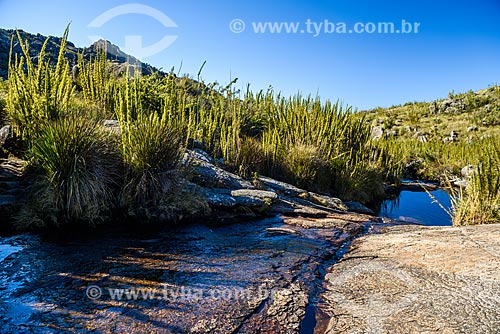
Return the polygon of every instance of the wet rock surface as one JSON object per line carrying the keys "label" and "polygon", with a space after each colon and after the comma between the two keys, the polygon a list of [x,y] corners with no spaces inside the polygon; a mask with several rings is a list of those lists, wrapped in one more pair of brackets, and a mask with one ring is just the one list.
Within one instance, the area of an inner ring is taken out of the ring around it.
{"label": "wet rock surface", "polygon": [[354,241],[345,257],[331,268],[325,278],[326,291],[322,294],[315,333],[488,333],[500,333],[500,224],[464,227],[437,227],[403,226],[387,227],[383,233],[364,236]]}
{"label": "wet rock surface", "polygon": [[9,229],[8,222],[9,218],[18,208],[25,192],[25,190],[28,185],[28,181],[22,177],[25,164],[25,162],[21,160],[13,158],[8,159],[0,159],[0,230]]}
{"label": "wet rock surface", "polygon": [[48,241],[38,236],[24,235],[0,239],[4,252],[0,260],[0,327],[3,333],[70,333],[112,332],[143,333],[299,333],[311,297],[322,280],[322,268],[328,267],[336,258],[337,251],[352,237],[362,232],[367,222],[366,217],[359,218],[357,223],[345,220],[345,224],[358,225],[357,229],[343,228],[341,224],[318,224],[309,226],[286,221],[285,216],[257,221],[220,226],[193,225],[154,232],[125,232],[121,230],[109,230],[67,241]]}

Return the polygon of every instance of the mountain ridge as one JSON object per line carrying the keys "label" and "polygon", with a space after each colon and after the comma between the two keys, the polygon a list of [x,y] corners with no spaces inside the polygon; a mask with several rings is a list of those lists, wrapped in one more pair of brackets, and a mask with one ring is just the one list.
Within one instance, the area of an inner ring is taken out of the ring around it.
{"label": "mountain ridge", "polygon": [[[46,49],[46,57],[54,64],[56,63],[62,39],[61,37],[49,36],[45,36],[39,33],[35,34],[19,29],[6,29],[0,28],[0,78],[7,79],[8,75],[8,63],[12,37],[14,37],[13,42],[13,57],[22,55],[22,51],[17,37],[16,30],[22,39],[28,42],[30,57],[35,60],[48,37],[49,39]],[[158,69],[151,65],[143,62],[136,58],[123,52],[119,47],[109,41],[100,39],[87,47],[78,47],[68,39],[66,46],[65,58],[68,60],[71,66],[77,64],[78,54],[82,53],[85,59],[89,59],[96,56],[100,50],[105,50],[106,58],[117,65],[123,65],[128,64],[136,67],[140,67],[142,74],[147,75],[156,72],[164,73]]]}

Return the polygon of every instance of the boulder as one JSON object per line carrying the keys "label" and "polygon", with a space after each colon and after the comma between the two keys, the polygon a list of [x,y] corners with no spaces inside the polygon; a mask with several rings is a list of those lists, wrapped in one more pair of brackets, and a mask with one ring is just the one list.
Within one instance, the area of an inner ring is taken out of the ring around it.
{"label": "boulder", "polygon": [[193,182],[203,187],[216,188],[233,189],[233,190],[246,188],[247,189],[255,189],[255,187],[248,181],[213,164],[213,160],[203,151],[198,149],[195,151],[191,150],[187,150],[184,156],[183,163],[191,166],[194,174]]}
{"label": "boulder", "polygon": [[411,182],[402,182],[400,186],[400,190],[415,192],[433,191],[440,189],[438,184],[431,183],[427,182],[420,182],[422,181],[413,182],[409,181]]}
{"label": "boulder", "polygon": [[296,197],[297,196],[304,193],[308,192],[304,190],[287,183],[279,181],[263,176],[259,176],[259,180],[264,186],[268,190],[274,191],[286,196]]}
{"label": "boulder", "polygon": [[348,202],[345,202],[346,207],[347,206],[349,211],[357,213],[372,215],[376,214],[375,213],[374,211],[368,208],[362,204],[358,202],[352,201]]}
{"label": "boulder", "polygon": [[216,209],[222,210],[227,209],[233,209],[238,207],[242,207],[262,209],[270,204],[266,200],[256,197],[247,196],[243,196],[243,194],[239,194],[239,196],[234,196],[231,194],[231,190],[218,188],[204,188],[200,187],[199,192],[204,198],[210,206]]}
{"label": "boulder", "polygon": [[102,122],[103,126],[111,128],[118,127],[119,127],[119,121],[117,120],[103,120]]}
{"label": "boulder", "polygon": [[384,134],[384,128],[381,126],[376,126],[372,128],[372,140],[378,140],[382,138]]}
{"label": "boulder", "polygon": [[103,119],[102,124],[105,128],[106,129],[113,133],[117,135],[119,135],[121,131],[119,121],[117,120],[104,120]]}
{"label": "boulder", "polygon": [[453,186],[463,188],[467,188],[469,184],[469,180],[457,178],[451,182]]}
{"label": "boulder", "polygon": [[[23,199],[28,183],[23,174],[25,162],[21,160],[13,158],[8,159],[0,159],[0,222],[7,223],[10,217],[14,216],[18,209],[19,203]],[[0,226],[2,228],[6,226]]]}
{"label": "boulder", "polygon": [[444,139],[443,137],[443,143],[447,144],[450,143],[454,142],[455,141],[454,139],[449,137],[445,137]]}
{"label": "boulder", "polygon": [[473,174],[477,172],[477,166],[473,165],[467,165],[461,169],[461,175],[467,179],[469,179],[471,178]]}
{"label": "boulder", "polygon": [[456,113],[465,109],[465,103],[463,99],[457,99],[459,100],[449,98],[442,101],[439,106],[439,112],[450,113]]}
{"label": "boulder", "polygon": [[0,147],[4,146],[8,139],[11,137],[12,133],[11,126],[9,125],[4,125],[0,130]]}
{"label": "boulder", "polygon": [[418,176],[419,172],[423,165],[424,161],[421,159],[416,159],[418,160],[413,160],[406,164],[406,165],[403,171],[404,178],[413,180],[418,179]]}
{"label": "boulder", "polygon": [[234,190],[230,192],[231,196],[236,197],[248,197],[257,199],[265,201],[270,203],[274,201],[278,198],[278,196],[275,192],[259,190],[249,189],[237,189],[239,190]]}
{"label": "boulder", "polygon": [[342,211],[346,211],[348,210],[348,206],[341,200],[337,198],[317,194],[312,192],[307,192],[309,193],[304,193],[300,195],[300,197],[312,202],[313,203],[332,209]]}
{"label": "boulder", "polygon": [[15,143],[13,138],[12,127],[9,125],[4,125],[0,130],[0,158],[7,158],[8,156],[8,152],[10,151],[14,151],[15,149],[16,143]]}
{"label": "boulder", "polygon": [[439,110],[442,111],[446,110],[449,107],[454,103],[454,100],[449,98],[442,101],[439,106]]}
{"label": "boulder", "polygon": [[458,139],[459,135],[457,131],[453,130],[452,130],[449,137],[444,138],[443,141],[445,143],[450,143],[458,141]]}
{"label": "boulder", "polygon": [[389,130],[388,132],[387,130],[387,136],[390,137],[397,137],[398,135],[397,131],[393,130]]}
{"label": "boulder", "polygon": [[271,212],[285,216],[291,217],[298,217],[296,216],[311,218],[324,218],[332,213],[330,209],[316,205],[308,201],[295,198],[282,198],[275,204],[271,207]]}
{"label": "boulder", "polygon": [[194,148],[192,151],[194,159],[195,158],[215,165],[216,163],[215,159],[210,156],[207,152],[203,150],[198,148]]}

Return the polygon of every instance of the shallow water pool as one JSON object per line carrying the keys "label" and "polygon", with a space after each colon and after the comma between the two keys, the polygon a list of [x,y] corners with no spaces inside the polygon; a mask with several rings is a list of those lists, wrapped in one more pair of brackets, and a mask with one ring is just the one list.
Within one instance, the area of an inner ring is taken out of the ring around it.
{"label": "shallow water pool", "polygon": [[[379,213],[379,217],[386,217],[400,220],[411,223],[416,223],[431,226],[452,226],[451,217],[425,192],[402,191],[398,197],[394,200],[387,200],[382,203]],[[430,192],[440,204],[444,206],[447,210],[451,210],[451,203],[449,194],[443,190],[436,190]]]}

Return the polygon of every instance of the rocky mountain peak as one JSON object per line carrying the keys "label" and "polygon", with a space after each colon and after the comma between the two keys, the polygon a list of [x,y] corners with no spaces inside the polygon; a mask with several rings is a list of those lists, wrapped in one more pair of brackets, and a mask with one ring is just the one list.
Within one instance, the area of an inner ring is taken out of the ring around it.
{"label": "rocky mountain peak", "polygon": [[[150,74],[158,70],[150,65],[142,62],[136,58],[123,52],[119,47],[108,41],[100,39],[88,47],[82,48],[77,47],[71,42],[67,40],[65,57],[69,62],[71,66],[77,63],[78,53],[83,53],[85,59],[89,59],[96,56],[100,50],[104,50],[107,59],[111,61],[116,65],[123,67],[128,64],[141,68],[142,74]],[[8,61],[12,36],[14,36],[13,50],[15,54],[22,55],[22,51],[16,36],[16,30],[10,29],[0,29],[0,78],[7,79],[8,75]],[[29,51],[31,59],[36,59],[47,37],[38,33],[34,34],[29,33],[22,30],[18,30],[21,37],[29,43]],[[52,64],[56,64],[62,37],[55,37],[51,36],[46,49],[46,56]]]}

